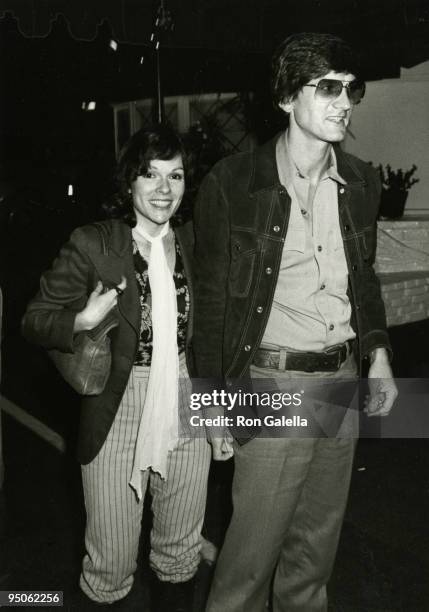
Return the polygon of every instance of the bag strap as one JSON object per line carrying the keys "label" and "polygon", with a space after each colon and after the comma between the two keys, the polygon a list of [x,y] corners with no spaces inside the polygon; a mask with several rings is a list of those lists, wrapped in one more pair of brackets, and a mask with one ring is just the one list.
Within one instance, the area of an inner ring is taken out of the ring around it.
{"label": "bag strap", "polygon": [[101,246],[101,253],[104,255],[108,255],[108,251],[106,239],[107,235],[107,229],[103,223],[93,223],[92,225],[96,228],[100,238]]}
{"label": "bag strap", "polygon": [[[118,325],[118,320],[110,312],[103,321],[96,327],[92,330],[87,331],[86,333],[92,340],[96,342],[106,336],[110,330]],[[108,234],[105,224],[96,222],[96,223],[91,224],[96,228],[100,238],[101,246],[101,253],[104,255],[108,255],[107,238]]]}

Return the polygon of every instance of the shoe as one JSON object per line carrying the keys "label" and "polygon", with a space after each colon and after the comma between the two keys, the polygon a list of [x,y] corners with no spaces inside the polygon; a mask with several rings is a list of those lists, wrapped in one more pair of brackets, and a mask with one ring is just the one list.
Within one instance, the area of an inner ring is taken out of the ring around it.
{"label": "shoe", "polygon": [[117,611],[115,610],[126,611],[131,609],[129,606],[129,594],[122,599],[109,603],[105,603],[97,602],[91,599],[79,588],[77,588],[73,595],[69,609],[74,610],[77,612],[96,612],[104,610]]}
{"label": "shoe", "polygon": [[153,575],[151,587],[151,612],[193,612],[193,605],[195,585],[195,578],[185,582],[178,583],[174,583],[166,581],[161,581]]}

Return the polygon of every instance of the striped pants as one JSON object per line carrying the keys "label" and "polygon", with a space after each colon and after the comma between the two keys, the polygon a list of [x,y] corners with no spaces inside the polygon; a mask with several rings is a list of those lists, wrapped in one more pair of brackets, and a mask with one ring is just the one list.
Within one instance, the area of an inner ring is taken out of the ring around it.
{"label": "striped pants", "polygon": [[[80,585],[85,594],[94,601],[105,603],[113,602],[126,596],[133,584],[133,575],[136,569],[143,508],[143,499],[139,503],[135,493],[128,483],[131,477],[136,439],[148,381],[149,367],[134,367],[112,427],[100,452],[90,464],[82,466],[82,477],[87,519],[85,537],[86,553],[83,562]],[[201,532],[205,509],[210,453],[209,446],[205,438],[181,438],[178,445],[169,455],[167,475],[165,481],[156,473],[149,470],[142,472],[142,491],[149,487],[152,498],[153,522],[151,537],[150,564],[159,579],[175,583],[190,580],[196,572],[200,560]],[[181,358],[179,403],[183,404],[189,396],[186,368]]]}

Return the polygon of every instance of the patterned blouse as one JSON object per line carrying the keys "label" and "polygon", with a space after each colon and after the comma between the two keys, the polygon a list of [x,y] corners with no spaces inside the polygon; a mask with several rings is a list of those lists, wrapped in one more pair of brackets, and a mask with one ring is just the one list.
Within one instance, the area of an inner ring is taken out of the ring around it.
{"label": "patterned blouse", "polygon": [[[151,293],[148,275],[148,261],[141,253],[134,239],[133,241],[133,255],[135,272],[138,286],[141,311],[141,319],[140,334],[137,353],[134,361],[134,365],[141,366],[150,366],[151,364],[153,335],[151,313]],[[185,348],[188,316],[190,304],[189,291],[185,274],[180,248],[178,243],[175,239],[175,264],[173,277],[176,289],[178,318],[177,316],[177,341],[179,354],[183,352]]]}

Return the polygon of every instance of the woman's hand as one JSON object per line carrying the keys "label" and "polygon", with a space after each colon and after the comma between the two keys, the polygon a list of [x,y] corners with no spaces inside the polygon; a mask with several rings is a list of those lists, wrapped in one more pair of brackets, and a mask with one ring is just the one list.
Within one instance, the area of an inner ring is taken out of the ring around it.
{"label": "woman's hand", "polygon": [[98,326],[112,309],[116,306],[118,299],[118,290],[124,291],[126,287],[126,279],[122,275],[121,283],[115,288],[103,292],[103,283],[99,281],[89,297],[85,308],[80,312],[76,316],[73,329],[74,333],[91,330]]}

